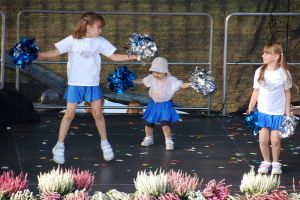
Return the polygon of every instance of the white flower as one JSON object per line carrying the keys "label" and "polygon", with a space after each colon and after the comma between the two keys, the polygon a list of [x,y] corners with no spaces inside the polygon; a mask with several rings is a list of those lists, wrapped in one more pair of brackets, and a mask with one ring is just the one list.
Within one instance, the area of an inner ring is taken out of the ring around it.
{"label": "white flower", "polygon": [[38,177],[38,188],[41,194],[43,193],[50,192],[56,192],[60,194],[61,194],[61,196],[65,195],[69,193],[73,190],[74,181],[73,180],[72,174],[70,170],[64,171],[62,170],[58,167],[57,169],[53,169],[53,170],[47,173],[42,174],[41,172],[39,176]]}
{"label": "white flower", "polygon": [[111,189],[113,190],[109,190],[105,195],[105,199],[108,200],[129,200],[130,198],[130,196],[126,193],[118,191],[115,189]]}
{"label": "white flower", "polygon": [[167,184],[167,175],[164,171],[160,170],[158,174],[158,170],[154,171],[156,172],[149,171],[148,173],[145,171],[138,172],[137,177],[134,181],[134,186],[135,184],[136,191],[135,195],[138,196],[160,196],[158,195],[163,194],[166,192]]}
{"label": "white flower", "polygon": [[245,173],[241,182],[240,189],[240,191],[246,194],[251,196],[255,194],[267,194],[280,185],[280,180],[275,176],[270,176],[261,174],[257,174],[257,176],[252,168],[249,173]]}
{"label": "white flower", "polygon": [[203,195],[200,190],[196,191],[192,191],[188,192],[187,199],[188,200],[206,200],[206,199]]}
{"label": "white flower", "polygon": [[[10,200],[36,200],[35,196],[34,198],[32,191],[31,193],[27,188],[26,190],[20,191],[17,192],[11,195]],[[1,200],[1,196],[0,198]]]}
{"label": "white flower", "polygon": [[5,200],[4,192],[0,191],[0,200]]}
{"label": "white flower", "polygon": [[98,191],[97,190],[91,198],[91,200],[103,200],[104,198],[104,194],[102,192]]}
{"label": "white flower", "polygon": [[293,193],[289,194],[289,195],[291,199],[292,200],[300,200],[300,194],[298,193]]}

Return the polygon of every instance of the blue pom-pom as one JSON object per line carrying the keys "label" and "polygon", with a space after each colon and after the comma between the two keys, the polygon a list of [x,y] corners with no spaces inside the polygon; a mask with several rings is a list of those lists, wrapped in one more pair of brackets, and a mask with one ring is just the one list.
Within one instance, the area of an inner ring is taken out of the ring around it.
{"label": "blue pom-pom", "polygon": [[31,64],[31,62],[37,59],[38,55],[39,49],[36,44],[35,39],[29,39],[25,37],[24,37],[9,51],[9,55],[12,57],[12,61],[20,68],[23,69],[27,63],[27,65]]}
{"label": "blue pom-pom", "polygon": [[255,112],[251,112],[251,113],[246,115],[244,121],[247,127],[251,129],[252,130],[253,130],[254,135],[257,135],[259,132],[261,128],[258,124],[258,111],[253,111]]}
{"label": "blue pom-pom", "polygon": [[118,94],[122,94],[129,88],[134,86],[133,80],[137,79],[136,78],[136,74],[134,72],[130,71],[129,71],[127,66],[123,65],[124,66],[118,66],[113,73],[109,74],[109,75],[107,79],[108,82],[107,87],[111,89],[114,92]]}

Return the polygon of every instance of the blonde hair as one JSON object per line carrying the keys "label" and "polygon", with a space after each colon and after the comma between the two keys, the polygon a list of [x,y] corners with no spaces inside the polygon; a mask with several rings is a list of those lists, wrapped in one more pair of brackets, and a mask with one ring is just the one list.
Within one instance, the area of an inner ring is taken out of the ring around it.
{"label": "blonde hair", "polygon": [[[289,82],[292,83],[292,79],[289,72],[288,71],[287,65],[284,58],[283,51],[283,46],[278,43],[272,42],[274,43],[270,43],[264,46],[264,50],[263,51],[270,54],[275,54],[279,55],[277,62],[279,65],[284,71],[287,77]],[[267,67],[267,64],[264,64],[260,71],[258,79],[258,82],[262,83],[263,81],[264,83],[264,74]]]}
{"label": "blonde hair", "polygon": [[101,26],[102,29],[105,25],[105,21],[104,19],[101,15],[91,12],[85,12],[81,17],[72,35],[73,37],[77,39],[81,39],[85,37],[87,32],[87,27],[88,25],[92,25],[96,22],[101,22],[100,26]]}

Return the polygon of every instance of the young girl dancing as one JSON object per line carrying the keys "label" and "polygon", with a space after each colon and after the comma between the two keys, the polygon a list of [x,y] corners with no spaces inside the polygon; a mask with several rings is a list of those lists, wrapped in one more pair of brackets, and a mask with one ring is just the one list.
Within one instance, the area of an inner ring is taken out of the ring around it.
{"label": "young girl dancing", "polygon": [[146,136],[141,143],[142,146],[149,146],[154,144],[153,133],[153,129],[154,125],[159,123],[161,125],[165,138],[166,150],[174,150],[174,143],[172,139],[171,132],[170,123],[175,122],[179,120],[179,116],[174,108],[172,98],[177,90],[181,88],[188,88],[190,83],[184,83],[180,80],[170,74],[168,68],[168,62],[165,58],[161,57],[156,57],[152,62],[151,68],[149,70],[151,74],[141,80],[136,80],[135,83],[140,84],[144,84],[145,86],[150,88],[149,93],[150,99],[147,106],[146,110],[144,114],[145,126],[145,132]]}
{"label": "young girl dancing", "polygon": [[100,80],[101,62],[100,53],[114,61],[124,61],[137,59],[135,55],[130,57],[126,55],[113,53],[117,50],[111,43],[101,36],[102,29],[105,25],[105,21],[102,16],[91,12],[87,12],[81,16],[73,34],[60,41],[55,44],[55,49],[48,51],[39,53],[39,58],[50,58],[58,56],[65,53],[68,53],[67,73],[68,81],[68,85],[64,97],[67,102],[67,108],[60,125],[59,134],[57,143],[52,150],[54,161],[59,164],[64,164],[65,162],[64,149],[65,151],[64,141],[71,123],[74,118],[77,104],[83,101],[90,102],[94,119],[101,139],[101,148],[103,152],[103,156],[104,160],[109,161],[114,158],[114,153],[107,139],[107,134],[105,120],[102,112],[101,103],[102,93],[99,84]]}
{"label": "young girl dancing", "polygon": [[[281,148],[281,140],[279,136],[279,130],[284,114],[289,117],[290,113],[290,89],[292,85],[291,75],[287,69],[284,58],[282,45],[275,43],[265,45],[262,56],[264,65],[256,70],[254,78],[254,88],[248,109],[248,112],[254,111],[256,102],[257,102],[258,118],[258,123],[261,128],[259,135],[259,143],[262,156],[264,160],[261,163],[258,169],[258,173],[268,173],[271,166],[272,168],[271,174],[282,174],[281,163],[279,163],[279,159]],[[272,160],[271,159],[270,153],[269,140],[271,144]]]}

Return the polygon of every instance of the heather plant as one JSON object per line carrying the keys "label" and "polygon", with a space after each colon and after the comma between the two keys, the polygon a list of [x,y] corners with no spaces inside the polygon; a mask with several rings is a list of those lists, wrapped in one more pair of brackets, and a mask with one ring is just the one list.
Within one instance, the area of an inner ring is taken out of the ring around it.
{"label": "heather plant", "polygon": [[0,200],[5,200],[5,197],[3,192],[1,190],[0,192]]}
{"label": "heather plant", "polygon": [[156,199],[159,200],[180,200],[180,198],[177,194],[173,193],[166,193],[161,195]]}
{"label": "heather plant", "polygon": [[192,191],[188,192],[187,196],[187,200],[206,200],[206,198],[205,198],[200,190],[196,191]]}
{"label": "heather plant", "polygon": [[23,175],[23,173],[19,173],[21,174],[15,176],[14,172],[12,171],[7,171],[9,172],[4,172],[0,177],[0,197],[6,199],[4,198],[8,198],[14,193],[25,190],[28,186],[28,183],[27,174]]}
{"label": "heather plant", "polygon": [[289,195],[286,190],[274,190],[269,193],[271,194],[257,194],[252,196],[247,199],[251,200],[291,200],[290,196]]}
{"label": "heather plant", "polygon": [[148,172],[144,171],[138,172],[137,177],[134,181],[135,189],[136,187],[135,197],[148,196],[158,197],[159,195],[164,194],[166,193],[167,185],[167,175],[164,171],[160,170],[161,171],[156,170],[155,172],[150,171]]}
{"label": "heather plant", "polygon": [[199,180],[197,176],[196,175],[192,177],[186,173],[184,173],[181,171],[176,171],[172,170],[167,173],[167,191],[173,193],[177,194],[180,198],[184,198],[187,197],[188,193],[195,190],[198,186],[199,184]]}
{"label": "heather plant", "polygon": [[72,174],[74,182],[74,186],[75,190],[84,190],[88,192],[89,192],[91,188],[94,183],[94,177],[89,171],[85,170],[86,171],[80,171],[77,167],[76,171],[75,169],[72,169]]}
{"label": "heather plant", "polygon": [[46,193],[57,193],[63,196],[73,191],[74,186],[74,182],[72,172],[71,170],[67,170],[65,171],[59,168],[55,169],[54,169],[49,172],[42,174],[41,172],[38,178],[38,188],[41,194]]}
{"label": "heather plant", "polygon": [[55,192],[44,192],[43,194],[42,192],[41,199],[42,200],[59,200],[61,199],[61,195],[59,193]]}
{"label": "heather plant", "polygon": [[291,200],[300,200],[300,194],[298,193],[290,193],[289,195]]}
{"label": "heather plant", "polygon": [[103,192],[97,191],[96,191],[90,199],[91,200],[103,200],[103,198],[105,194],[101,193]]}
{"label": "heather plant", "polygon": [[26,190],[15,192],[17,193],[13,193],[9,199],[10,200],[36,200],[36,199],[33,194],[34,193],[30,192],[27,188]]}
{"label": "heather plant", "polygon": [[89,198],[88,193],[83,190],[79,191],[80,190],[76,190],[74,193],[70,193],[66,195],[63,199],[66,200],[89,200]]}
{"label": "heather plant", "polygon": [[222,180],[219,182],[214,181],[216,180],[212,180],[208,182],[202,192],[204,197],[208,200],[216,200],[214,199],[222,200],[226,200],[230,198],[230,191],[229,189],[230,185],[225,186],[225,182],[226,181]]}
{"label": "heather plant", "polygon": [[118,191],[119,190],[113,189],[111,190],[110,190],[105,194],[103,199],[108,200],[128,200],[130,199],[130,195],[126,193]]}
{"label": "heather plant", "polygon": [[249,173],[245,173],[241,182],[240,189],[241,192],[246,194],[247,197],[251,197],[255,195],[269,194],[270,192],[279,186],[280,182],[279,178],[278,178],[275,176],[270,176],[261,174],[257,174],[257,176],[252,168]]}

